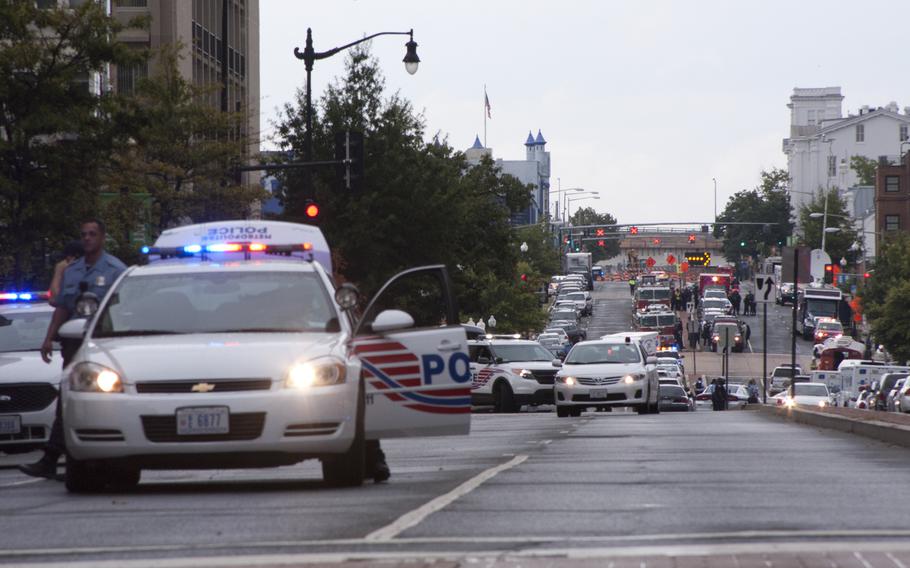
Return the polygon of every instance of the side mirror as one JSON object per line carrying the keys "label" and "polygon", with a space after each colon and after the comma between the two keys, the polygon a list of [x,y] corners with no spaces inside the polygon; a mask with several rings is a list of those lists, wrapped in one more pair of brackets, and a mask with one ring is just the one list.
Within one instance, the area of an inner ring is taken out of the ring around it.
{"label": "side mirror", "polygon": [[59,328],[58,333],[61,338],[70,339],[80,340],[84,337],[88,320],[84,318],[75,318],[66,322]]}
{"label": "side mirror", "polygon": [[361,296],[359,290],[352,283],[344,283],[335,291],[335,301],[343,310],[347,311],[356,307],[360,301]]}
{"label": "side mirror", "polygon": [[378,333],[410,328],[414,326],[414,319],[406,312],[399,310],[389,309],[379,313],[372,324],[372,330]]}
{"label": "side mirror", "polygon": [[481,356],[479,357],[478,357],[476,362],[479,364],[484,365],[490,364],[492,361],[489,357]]}
{"label": "side mirror", "polygon": [[551,363],[553,367],[560,368],[563,366],[562,360],[558,358],[557,358],[551,361]]}
{"label": "side mirror", "polygon": [[656,365],[657,363],[657,357],[653,356],[648,356],[646,359],[646,364],[651,365]]}

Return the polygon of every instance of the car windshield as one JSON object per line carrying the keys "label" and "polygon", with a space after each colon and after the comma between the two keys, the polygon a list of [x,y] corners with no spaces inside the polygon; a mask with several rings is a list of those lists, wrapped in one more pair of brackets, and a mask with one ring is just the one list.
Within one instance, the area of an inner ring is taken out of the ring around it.
{"label": "car windshield", "polygon": [[793,387],[795,396],[828,396],[828,391],[825,385],[810,384],[800,383],[796,383]]}
{"label": "car windshield", "polygon": [[654,289],[654,299],[661,300],[670,298],[670,292],[669,288]]}
{"label": "car windshield", "polygon": [[114,292],[101,315],[94,333],[95,337],[184,333],[325,331],[328,322],[337,317],[326,290],[315,273],[289,272],[225,272],[133,276],[126,278]]}
{"label": "car windshield", "polygon": [[806,311],[813,316],[818,317],[835,317],[837,314],[837,302],[830,300],[818,300],[808,299],[806,305]]}
{"label": "car windshield", "polygon": [[724,309],[726,306],[726,301],[722,299],[705,299],[702,304],[703,309]]}
{"label": "car windshield", "polygon": [[492,348],[496,357],[506,363],[511,362],[529,362],[533,361],[548,362],[553,360],[552,354],[538,345],[534,344],[515,344],[509,345],[504,344],[492,346]]}
{"label": "car windshield", "polygon": [[677,385],[666,384],[660,384],[660,393],[662,396],[677,397],[685,397],[686,395],[685,390],[681,387]]}
{"label": "car windshield", "polygon": [[609,344],[594,343],[585,345],[577,345],[573,348],[565,362],[566,365],[581,364],[624,364],[641,362],[641,354],[638,347],[633,344]]}
{"label": "car windshield", "polygon": [[658,315],[658,325],[662,327],[666,327],[675,325],[676,321],[675,315],[670,314],[666,315]]}
{"label": "car windshield", "polygon": [[727,333],[734,335],[738,334],[739,332],[738,326],[734,324],[724,323],[718,323],[716,322],[714,326],[714,331],[716,334],[723,335]]}
{"label": "car windshield", "polygon": [[818,326],[818,330],[831,331],[843,331],[842,325],[838,322],[820,322]]}
{"label": "car windshield", "polygon": [[0,316],[0,352],[38,351],[41,347],[54,311],[23,311],[19,313],[5,313]]}
{"label": "car windshield", "polygon": [[645,300],[654,299],[654,289],[640,289],[638,295],[639,299]]}
{"label": "car windshield", "polygon": [[561,309],[554,311],[553,315],[554,319],[558,320],[569,319],[575,319],[576,315],[575,310],[568,310]]}
{"label": "car windshield", "polygon": [[642,327],[648,327],[652,328],[658,326],[658,316],[654,315],[647,315],[639,317],[639,325]]}
{"label": "car windshield", "polygon": [[578,300],[585,300],[586,298],[584,293],[582,292],[572,292],[574,293],[567,294],[566,297],[567,299],[575,301]]}

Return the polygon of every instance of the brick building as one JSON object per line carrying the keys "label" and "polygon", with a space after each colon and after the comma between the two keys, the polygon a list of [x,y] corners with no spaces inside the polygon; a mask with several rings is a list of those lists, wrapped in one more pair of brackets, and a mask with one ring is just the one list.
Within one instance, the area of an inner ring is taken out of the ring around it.
{"label": "brick building", "polygon": [[904,154],[899,165],[881,165],[877,168],[875,188],[876,234],[876,250],[880,250],[882,235],[892,231],[910,231],[910,152]]}

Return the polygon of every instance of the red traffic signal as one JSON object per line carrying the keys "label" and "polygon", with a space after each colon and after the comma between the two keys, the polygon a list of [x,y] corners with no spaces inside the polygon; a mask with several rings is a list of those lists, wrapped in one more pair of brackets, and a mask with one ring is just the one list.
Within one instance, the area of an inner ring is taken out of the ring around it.
{"label": "red traffic signal", "polygon": [[834,264],[824,264],[824,275],[823,279],[824,283],[828,284],[832,284],[834,279]]}
{"label": "red traffic signal", "polygon": [[871,278],[872,274],[869,272],[865,272],[863,276],[866,279]]}
{"label": "red traffic signal", "polygon": [[629,230],[630,234],[637,235],[638,233],[638,227],[634,226],[633,226],[629,228]]}
{"label": "red traffic signal", "polygon": [[528,280],[527,274],[526,273],[522,273],[520,279],[521,277],[522,282],[527,282]]}
{"label": "red traffic signal", "polygon": [[659,245],[661,241],[659,238],[654,238],[652,242],[653,242],[654,245]]}
{"label": "red traffic signal", "polygon": [[688,237],[688,242],[693,243],[696,241],[696,235],[694,234],[689,234]]}
{"label": "red traffic signal", "polygon": [[603,240],[599,240],[597,244],[599,245],[597,246],[604,247],[605,245],[605,241]]}
{"label": "red traffic signal", "polygon": [[304,212],[307,218],[314,220],[319,216],[320,210],[319,206],[315,202],[308,200],[305,206]]}
{"label": "red traffic signal", "polygon": [[597,228],[594,235],[600,237],[605,236],[605,230],[602,228]]}

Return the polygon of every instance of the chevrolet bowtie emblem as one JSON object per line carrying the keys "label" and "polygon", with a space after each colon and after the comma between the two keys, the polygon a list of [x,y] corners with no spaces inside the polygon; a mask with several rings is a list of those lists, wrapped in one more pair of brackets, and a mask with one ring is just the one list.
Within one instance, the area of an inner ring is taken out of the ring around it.
{"label": "chevrolet bowtie emblem", "polygon": [[204,383],[197,383],[191,388],[192,392],[199,392],[203,393],[205,392],[209,392],[215,389],[216,385],[208,383],[202,382]]}

